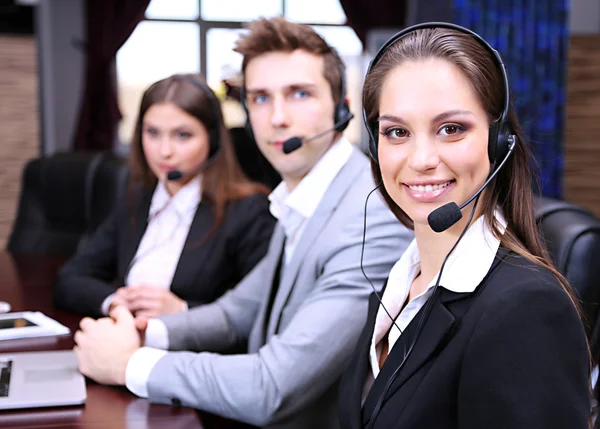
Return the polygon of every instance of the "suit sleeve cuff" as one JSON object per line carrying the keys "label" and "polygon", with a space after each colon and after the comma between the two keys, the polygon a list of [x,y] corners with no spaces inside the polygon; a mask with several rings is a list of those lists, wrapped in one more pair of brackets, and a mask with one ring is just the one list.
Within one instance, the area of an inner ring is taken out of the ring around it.
{"label": "suit sleeve cuff", "polygon": [[142,347],[135,352],[128,361],[126,369],[126,386],[131,392],[140,397],[144,398],[148,398],[148,389],[147,384],[151,371],[160,359],[168,353],[163,350],[159,350],[148,347]]}
{"label": "suit sleeve cuff", "polygon": [[145,340],[144,344],[145,346],[163,350],[168,350],[169,346],[168,331],[166,325],[159,319],[153,318],[148,320],[148,323],[145,334]]}
{"label": "suit sleeve cuff", "polygon": [[112,301],[115,295],[116,294],[112,293],[103,300],[101,307],[101,311],[103,315],[108,316],[109,312],[109,308]]}

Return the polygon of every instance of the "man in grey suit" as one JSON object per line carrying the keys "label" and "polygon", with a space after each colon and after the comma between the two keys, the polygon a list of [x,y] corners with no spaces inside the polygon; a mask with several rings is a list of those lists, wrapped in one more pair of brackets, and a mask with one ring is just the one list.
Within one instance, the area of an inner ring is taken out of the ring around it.
{"label": "man in grey suit", "polygon": [[[213,303],[182,313],[150,320],[136,319],[123,307],[114,308],[109,319],[83,319],[74,339],[81,372],[101,383],[126,385],[132,392],[157,403],[180,404],[255,425],[273,428],[338,428],[335,407],[337,382],[366,320],[368,297],[373,287],[380,290],[393,264],[399,259],[413,235],[396,220],[376,192],[371,195],[366,206],[366,233],[364,241],[365,201],[375,186],[371,177],[367,158],[341,135],[351,118],[345,97],[344,68],[336,54],[311,28],[277,18],[254,21],[235,49],[244,55],[245,105],[258,147],[281,175],[284,181],[271,194],[271,211],[278,220],[266,257],[232,290]],[[248,354],[220,354],[247,342]]]}

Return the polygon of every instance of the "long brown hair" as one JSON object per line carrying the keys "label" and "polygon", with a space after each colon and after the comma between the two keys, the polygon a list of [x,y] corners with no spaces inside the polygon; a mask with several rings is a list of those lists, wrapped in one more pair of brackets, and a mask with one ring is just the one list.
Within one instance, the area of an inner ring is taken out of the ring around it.
{"label": "long brown hair", "polygon": [[221,111],[215,112],[210,101],[207,97],[207,93],[188,80],[191,79],[206,87],[207,91],[213,92],[200,76],[192,74],[175,75],[157,82],[150,86],[142,96],[138,118],[132,141],[129,160],[131,173],[130,192],[141,184],[145,189],[153,189],[156,185],[158,180],[149,167],[143,150],[142,139],[143,118],[149,108],[156,103],[172,103],[201,122],[209,132],[219,127],[219,142],[220,149],[211,163],[203,173],[202,186],[202,198],[212,202],[215,215],[215,223],[213,230],[221,224],[226,206],[231,201],[259,193],[268,194],[269,190],[266,186],[252,182],[244,174],[237,160],[229,132],[224,123]]}
{"label": "long brown hair", "polygon": [[[497,62],[486,48],[472,36],[458,30],[443,28],[428,28],[416,30],[398,41],[387,50],[365,79],[363,91],[363,104],[369,124],[377,121],[381,88],[386,77],[391,71],[405,61],[416,61],[431,58],[442,59],[459,67],[475,89],[480,102],[487,113],[490,125],[500,119],[505,98],[503,81]],[[534,212],[532,182],[532,156],[523,135],[512,105],[509,105],[507,125],[517,137],[516,147],[503,168],[488,186],[480,202],[485,220],[503,246],[551,272],[571,299],[581,318],[582,313],[575,294],[565,278],[554,266],[536,225]],[[388,206],[403,224],[412,229],[414,223],[396,203],[382,186],[381,192]],[[500,207],[507,222],[506,232],[502,233],[494,216],[495,207]],[[371,165],[376,184],[382,181],[379,165],[372,160]]]}

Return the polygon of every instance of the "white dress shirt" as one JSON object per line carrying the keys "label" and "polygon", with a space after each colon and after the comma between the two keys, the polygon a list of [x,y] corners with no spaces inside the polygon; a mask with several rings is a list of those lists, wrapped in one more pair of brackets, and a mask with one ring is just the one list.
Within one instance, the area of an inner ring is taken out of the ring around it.
{"label": "white dress shirt", "polygon": [[[380,370],[379,363],[381,355],[381,347],[380,342],[387,333],[389,354],[402,333],[398,329],[404,331],[432,294],[439,272],[434,277],[428,285],[425,291],[413,299],[400,311],[408,297],[411,285],[420,271],[420,256],[415,238],[400,259],[393,267],[389,276],[387,286],[382,297],[382,302],[392,317],[397,317],[395,326],[380,304],[377,315],[371,342],[369,358],[371,370],[368,374],[363,393],[363,403]],[[444,268],[440,282],[440,287],[458,293],[469,293],[474,291],[485,277],[491,267],[501,243],[494,235],[482,216],[473,223],[449,258]],[[503,233],[506,227],[506,222],[500,212],[496,211],[495,216]]]}
{"label": "white dress shirt", "polygon": [[[291,259],[293,252],[309,220],[319,205],[324,195],[336,176],[350,158],[353,150],[352,144],[346,139],[342,137],[323,155],[311,170],[291,192],[283,180],[269,196],[271,213],[283,227],[286,237],[285,250],[285,264]],[[133,393],[141,397],[148,397],[147,381],[154,366],[167,352],[168,346],[168,332],[163,322],[158,319],[149,319],[145,337],[145,346],[137,350],[130,359],[126,368],[126,387]]]}
{"label": "white dress shirt", "polygon": [[[125,285],[149,285],[169,289],[198,206],[201,200],[201,178],[199,175],[183,187],[171,198],[163,182],[158,183],[153,194],[148,215],[148,224],[135,255],[126,274]],[[108,315],[108,309],[115,294],[111,294],[103,301],[102,312]]]}
{"label": "white dress shirt", "polygon": [[317,208],[329,186],[350,157],[353,149],[351,143],[343,137],[329,149],[294,189],[290,192],[286,183],[282,181],[269,196],[271,213],[283,227],[286,236],[285,249],[285,263],[289,262],[308,221]]}

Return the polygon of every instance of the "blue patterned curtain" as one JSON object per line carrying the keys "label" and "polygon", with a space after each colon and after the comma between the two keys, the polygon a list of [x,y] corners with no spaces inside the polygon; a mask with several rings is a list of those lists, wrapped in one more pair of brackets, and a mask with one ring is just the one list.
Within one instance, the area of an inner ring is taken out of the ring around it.
{"label": "blue patterned curtain", "polygon": [[563,151],[566,95],[566,77],[568,38],[568,0],[541,1],[537,0],[454,0],[454,23],[468,27],[483,37],[500,52],[508,71],[512,100],[536,159],[542,194],[551,197],[562,198]]}

